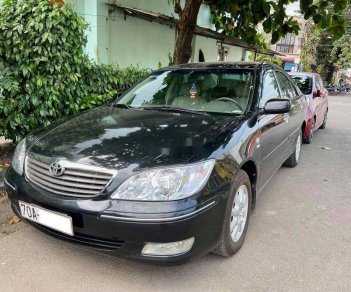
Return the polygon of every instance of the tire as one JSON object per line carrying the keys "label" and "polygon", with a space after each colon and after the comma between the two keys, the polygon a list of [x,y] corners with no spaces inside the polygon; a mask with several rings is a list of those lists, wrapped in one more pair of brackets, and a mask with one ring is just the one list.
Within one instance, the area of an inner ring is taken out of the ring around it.
{"label": "tire", "polygon": [[[213,250],[213,253],[225,257],[230,257],[234,255],[242,246],[244,242],[248,227],[251,209],[252,195],[251,183],[249,178],[246,172],[242,170],[239,170],[236,175],[230,190],[230,194],[228,199],[225,218],[222,233],[220,239],[219,244],[215,250]],[[247,191],[246,196],[247,199],[244,204],[245,205],[237,204],[242,196],[242,194]],[[238,213],[237,221],[235,218],[235,214],[233,217],[232,212]],[[243,221],[243,216],[240,216],[239,214],[244,215],[246,212],[246,216],[244,224]],[[233,236],[231,233],[231,227],[234,226],[233,231]]]}
{"label": "tire", "polygon": [[327,118],[328,112],[326,112],[324,118],[323,123],[320,127],[320,129],[325,129],[327,124]]}
{"label": "tire", "polygon": [[303,142],[307,144],[311,144],[313,140],[315,131],[315,119],[313,119],[312,122],[310,131],[309,136],[303,139]]}
{"label": "tire", "polygon": [[296,139],[294,149],[294,151],[290,156],[284,163],[284,166],[290,167],[292,168],[297,166],[299,162],[300,158],[301,147],[302,141],[301,136],[302,138],[302,131],[300,130],[299,134]]}

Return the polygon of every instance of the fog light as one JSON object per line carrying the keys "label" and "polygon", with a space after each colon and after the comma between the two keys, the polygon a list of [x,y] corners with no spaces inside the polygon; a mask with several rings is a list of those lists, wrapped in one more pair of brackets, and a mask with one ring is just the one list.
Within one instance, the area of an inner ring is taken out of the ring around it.
{"label": "fog light", "polygon": [[143,255],[152,256],[174,256],[186,253],[187,252],[192,248],[194,241],[194,237],[181,241],[168,243],[147,243],[144,247],[141,252]]}

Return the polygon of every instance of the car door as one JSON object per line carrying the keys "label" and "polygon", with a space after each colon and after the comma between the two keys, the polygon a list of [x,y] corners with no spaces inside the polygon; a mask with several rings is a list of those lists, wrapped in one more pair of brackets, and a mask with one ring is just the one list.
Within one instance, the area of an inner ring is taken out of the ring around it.
{"label": "car door", "polygon": [[317,92],[320,92],[321,94],[322,95],[322,89],[318,79],[318,77],[315,73],[314,75],[313,82],[314,82],[313,97],[312,95],[315,110],[316,122],[316,128],[318,128],[321,124],[323,120],[324,115],[323,114],[323,98],[320,96],[318,96]]}
{"label": "car door", "polygon": [[[261,152],[261,166],[259,188],[262,188],[270,178],[281,166],[284,160],[284,156],[287,138],[285,127],[285,120],[284,114],[262,114],[259,118],[258,123],[261,134],[260,142]],[[263,74],[259,107],[263,108],[267,101],[273,99],[280,99],[281,97],[279,87],[273,69],[270,69]]]}
{"label": "car door", "polygon": [[320,93],[319,102],[320,102],[318,111],[317,116],[318,114],[318,123],[316,123],[316,126],[319,127],[321,126],[324,120],[324,117],[328,107],[328,92],[325,88],[323,84],[323,82],[320,76],[318,75],[316,75],[317,82],[319,85],[320,89]]}
{"label": "car door", "polygon": [[302,95],[296,90],[292,80],[282,71],[276,71],[276,75],[277,79],[281,92],[282,98],[290,100],[291,106],[290,112],[285,114],[285,130],[288,137],[288,141],[287,146],[284,150],[284,154],[286,158],[290,156],[295,146],[295,142],[298,134],[301,128],[304,118],[302,117],[303,113],[304,103],[303,105]]}

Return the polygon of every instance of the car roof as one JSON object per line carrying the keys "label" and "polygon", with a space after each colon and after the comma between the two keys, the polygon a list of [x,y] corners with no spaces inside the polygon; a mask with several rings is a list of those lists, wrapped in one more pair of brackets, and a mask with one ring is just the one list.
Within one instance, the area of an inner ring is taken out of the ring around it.
{"label": "car roof", "polygon": [[233,69],[237,68],[246,69],[258,69],[263,67],[264,66],[272,66],[272,64],[268,64],[259,62],[246,62],[243,61],[239,62],[211,62],[191,63],[183,64],[170,66],[160,69],[161,70],[167,70],[188,69]]}

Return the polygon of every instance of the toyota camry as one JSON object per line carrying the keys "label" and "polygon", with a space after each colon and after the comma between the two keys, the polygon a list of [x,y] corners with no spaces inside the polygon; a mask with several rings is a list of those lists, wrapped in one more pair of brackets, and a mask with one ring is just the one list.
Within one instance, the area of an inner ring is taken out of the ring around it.
{"label": "toyota camry", "polygon": [[306,103],[305,97],[281,68],[268,64],[239,62],[235,63],[207,63],[173,66],[156,71],[138,84],[120,95],[111,103],[88,111],[31,135],[22,140],[16,148],[12,165],[6,173],[6,188],[14,212],[25,221],[39,230],[57,238],[92,248],[112,255],[161,264],[179,264],[210,252],[226,257],[234,255],[242,246],[248,229],[250,215],[255,207],[256,197],[282,165],[294,167],[299,163],[302,137],[305,129]]}

